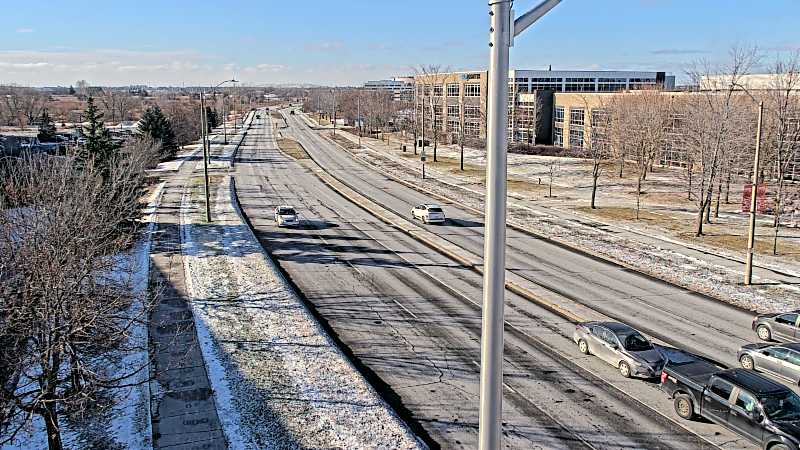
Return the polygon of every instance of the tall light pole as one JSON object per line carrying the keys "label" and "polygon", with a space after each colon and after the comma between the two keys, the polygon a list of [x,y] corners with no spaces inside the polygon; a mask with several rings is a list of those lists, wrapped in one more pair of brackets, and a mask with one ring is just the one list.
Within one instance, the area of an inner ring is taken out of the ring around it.
{"label": "tall light pole", "polygon": [[330,91],[333,97],[333,109],[332,113],[333,127],[333,134],[335,137],[336,125],[336,93],[335,89],[331,89]]}
{"label": "tall light pole", "polygon": [[761,138],[763,110],[763,102],[759,102],[755,151],[751,191],[748,238],[745,273],[745,279],[744,284],[749,286],[752,282],[752,269],[755,239],[756,214],[757,204],[757,193]]}
{"label": "tall light pole", "polygon": [[546,0],[519,18],[512,22],[511,0],[489,0],[490,29],[489,36],[490,57],[488,72],[487,138],[486,211],[482,321],[479,429],[479,450],[493,450],[501,448],[501,434],[504,322],[505,260],[505,242],[507,178],[507,139],[509,50],[514,38],[559,3],[561,0]]}
{"label": "tall light pole", "polygon": [[358,91],[357,96],[357,116],[359,133],[358,134],[358,142],[359,148],[361,147],[361,143],[362,127],[360,115],[360,91]]}
{"label": "tall light pole", "polygon": [[200,94],[201,102],[201,131],[203,150],[204,174],[204,189],[205,199],[206,221],[211,222],[210,204],[209,183],[208,167],[209,151],[208,141],[207,137],[208,133],[207,131],[208,121],[206,109],[204,92],[202,90]]}
{"label": "tall light pole", "polygon": [[[204,181],[206,205],[206,218],[207,222],[211,222],[209,183],[209,177],[208,168],[210,156],[210,144],[208,138],[208,120],[205,102],[205,92],[201,89],[201,133],[203,145],[204,161]],[[236,82],[236,79],[226,80],[211,88],[212,93],[217,88],[228,82]],[[223,126],[224,124],[224,117],[223,119]]]}

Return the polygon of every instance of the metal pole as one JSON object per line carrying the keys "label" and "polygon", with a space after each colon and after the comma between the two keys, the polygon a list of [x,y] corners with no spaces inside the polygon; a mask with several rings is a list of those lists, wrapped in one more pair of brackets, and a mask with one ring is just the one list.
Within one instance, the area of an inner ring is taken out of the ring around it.
{"label": "metal pole", "polygon": [[201,90],[201,131],[203,146],[204,176],[205,201],[206,217],[207,222],[211,222],[210,204],[209,181],[208,167],[209,149],[207,136],[208,134],[207,125],[208,121],[204,97],[204,94]]}
{"label": "metal pole", "polygon": [[332,90],[333,100],[333,111],[332,115],[333,121],[333,134],[335,137],[336,125],[336,94],[335,90]]}
{"label": "metal pole", "polygon": [[224,143],[226,146],[228,143],[226,127],[226,120],[227,118],[225,100],[225,95],[223,91],[222,96],[222,103],[223,121]]}
{"label": "metal pole", "polygon": [[358,144],[360,148],[361,146],[361,140],[362,130],[361,126],[360,109],[360,90],[357,96],[357,116],[359,133],[358,134]]}
{"label": "metal pole", "polygon": [[753,175],[752,178],[749,220],[748,242],[746,259],[745,276],[744,284],[749,286],[752,282],[752,268],[755,239],[756,213],[757,203],[757,193],[761,138],[763,109],[763,102],[759,102],[756,143],[755,149]]}
{"label": "metal pole", "polygon": [[511,0],[489,0],[490,30],[489,38],[490,56],[488,74],[486,204],[484,266],[483,313],[482,324],[479,432],[479,449],[484,450],[501,449],[502,381],[505,275],[505,236],[507,180],[507,119],[509,48],[511,40],[510,17]]}

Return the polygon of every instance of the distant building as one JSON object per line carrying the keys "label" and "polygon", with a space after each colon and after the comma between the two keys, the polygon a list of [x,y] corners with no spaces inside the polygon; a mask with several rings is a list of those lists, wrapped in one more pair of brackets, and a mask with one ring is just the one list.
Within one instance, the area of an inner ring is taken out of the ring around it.
{"label": "distant building", "polygon": [[414,79],[410,77],[396,77],[388,80],[382,80],[368,81],[363,85],[363,89],[368,90],[375,90],[388,91],[392,93],[392,97],[394,101],[411,101],[413,98]]}
{"label": "distant building", "polygon": [[[737,83],[742,90],[754,90],[785,89],[791,87],[791,90],[800,92],[800,84],[795,79],[789,84],[789,75],[771,74],[750,74],[746,75],[742,75]],[[711,75],[709,76],[703,76],[700,81],[700,90],[710,90],[723,89],[731,84],[732,75]]]}
{"label": "distant building", "polygon": [[[509,70],[509,108],[508,129],[510,142],[552,144],[551,122],[554,93],[569,92],[615,92],[655,88],[670,90],[675,89],[675,76],[660,72],[626,71],[563,71],[541,70]],[[485,139],[485,123],[487,80],[487,71],[475,71],[420,75],[413,78],[416,85],[416,106],[417,114],[425,113],[426,119],[433,117],[434,124],[441,133],[453,140],[459,133],[460,127],[463,122],[465,136],[476,139]]]}

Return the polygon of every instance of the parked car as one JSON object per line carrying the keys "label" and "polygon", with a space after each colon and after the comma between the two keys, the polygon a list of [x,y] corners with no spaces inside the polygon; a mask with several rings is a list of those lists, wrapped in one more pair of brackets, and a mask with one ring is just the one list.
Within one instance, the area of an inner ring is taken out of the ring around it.
{"label": "parked car", "polygon": [[760,339],[766,341],[774,340],[783,342],[800,340],[800,310],[787,312],[764,314],[756,316],[752,323],[752,328]]}
{"label": "parked car", "polygon": [[737,354],[737,358],[743,368],[766,372],[786,379],[794,383],[800,383],[800,343],[790,343],[788,344],[748,344],[741,347]]}
{"label": "parked car", "polygon": [[414,207],[411,212],[412,214],[412,219],[417,219],[421,220],[425,223],[443,223],[446,219],[443,209],[439,205],[431,204],[423,204]]}
{"label": "parked car", "polygon": [[742,369],[723,369],[704,360],[690,358],[677,362],[671,358],[661,375],[661,388],[673,401],[675,412],[681,417],[688,420],[701,417],[723,426],[766,449],[773,450],[800,450],[800,397],[787,387],[753,371]]}
{"label": "parked car", "polygon": [[274,216],[275,222],[278,227],[287,226],[297,226],[299,223],[299,218],[297,212],[292,206],[282,205],[276,207],[274,211]]}
{"label": "parked car", "polygon": [[593,354],[619,369],[621,375],[627,378],[632,376],[646,378],[654,378],[659,376],[666,362],[666,358],[648,339],[635,329],[625,324],[614,322],[586,322],[577,324],[573,339],[583,354]]}

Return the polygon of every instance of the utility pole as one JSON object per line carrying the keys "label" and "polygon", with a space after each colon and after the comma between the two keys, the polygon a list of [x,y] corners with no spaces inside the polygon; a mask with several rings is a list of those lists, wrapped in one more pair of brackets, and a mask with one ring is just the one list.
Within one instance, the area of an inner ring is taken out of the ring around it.
{"label": "utility pole", "polygon": [[744,285],[752,285],[752,269],[755,239],[758,176],[759,171],[760,147],[762,127],[763,107],[763,102],[759,102],[759,107],[757,125],[757,131],[751,191],[749,218],[748,242],[746,259],[745,276]]}
{"label": "utility pole", "polygon": [[209,183],[208,164],[209,152],[207,136],[209,131],[207,130],[208,120],[206,110],[204,93],[201,90],[201,133],[203,149],[204,175],[204,188],[205,200],[206,218],[207,222],[211,222],[210,205]]}
{"label": "utility pole", "polygon": [[223,115],[222,119],[223,125],[224,140],[224,144],[227,145],[228,143],[226,127],[226,121],[227,117],[226,110],[225,98],[225,94],[226,93],[222,92],[222,109]]}
{"label": "utility pole", "polygon": [[333,98],[333,109],[332,113],[333,125],[333,134],[335,137],[336,125],[336,93],[335,89],[331,89],[331,91]]}
{"label": "utility pole", "polygon": [[459,132],[460,140],[460,170],[464,172],[464,146],[465,132],[464,128],[465,122],[465,118],[463,97],[462,97],[459,105],[460,121],[459,128],[460,126],[460,134]]}
{"label": "utility pole", "polygon": [[490,55],[488,73],[487,137],[486,210],[482,320],[479,429],[479,450],[495,450],[501,448],[502,433],[501,428],[503,381],[504,315],[507,176],[507,140],[509,52],[514,36],[520,33],[558,4],[561,0],[546,0],[530,11],[512,22],[511,0],[489,0],[490,29],[489,36]]}

